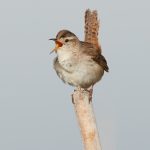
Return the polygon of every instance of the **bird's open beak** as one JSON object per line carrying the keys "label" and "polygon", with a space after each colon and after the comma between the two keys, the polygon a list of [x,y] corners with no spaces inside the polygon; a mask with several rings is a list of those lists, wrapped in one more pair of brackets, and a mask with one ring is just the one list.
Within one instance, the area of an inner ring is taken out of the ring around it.
{"label": "bird's open beak", "polygon": [[55,38],[52,38],[48,40],[52,40],[55,41],[55,45],[56,44],[54,49],[50,52],[50,54],[54,52],[55,51],[56,52],[58,48],[62,47],[63,43],[58,40]]}

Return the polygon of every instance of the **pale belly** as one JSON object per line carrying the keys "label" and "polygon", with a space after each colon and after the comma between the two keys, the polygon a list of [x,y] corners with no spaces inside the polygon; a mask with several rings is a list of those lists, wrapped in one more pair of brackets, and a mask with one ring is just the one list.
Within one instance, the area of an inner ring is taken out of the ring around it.
{"label": "pale belly", "polygon": [[64,82],[74,86],[77,87],[87,88],[94,84],[100,80],[104,73],[104,71],[102,67],[92,60],[88,61],[81,61],[81,62],[74,65],[67,63],[69,62],[60,65],[60,64],[56,58],[54,61],[54,68],[56,71],[58,75]]}

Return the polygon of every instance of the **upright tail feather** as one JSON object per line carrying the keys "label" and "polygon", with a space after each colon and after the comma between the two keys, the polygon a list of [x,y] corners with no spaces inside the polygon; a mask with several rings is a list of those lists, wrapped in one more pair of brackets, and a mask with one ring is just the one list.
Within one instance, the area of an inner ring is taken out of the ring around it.
{"label": "upright tail feather", "polygon": [[98,36],[99,26],[99,22],[97,12],[96,10],[95,10],[91,12],[88,8],[85,13],[85,42],[91,43],[97,46],[97,48],[99,48],[101,52],[101,50],[100,45],[98,41]]}

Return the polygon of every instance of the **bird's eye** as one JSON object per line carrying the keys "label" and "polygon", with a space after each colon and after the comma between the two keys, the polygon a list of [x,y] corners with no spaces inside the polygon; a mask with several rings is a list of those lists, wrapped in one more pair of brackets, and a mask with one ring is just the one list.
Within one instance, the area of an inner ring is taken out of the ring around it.
{"label": "bird's eye", "polygon": [[65,42],[68,42],[70,40],[66,39]]}

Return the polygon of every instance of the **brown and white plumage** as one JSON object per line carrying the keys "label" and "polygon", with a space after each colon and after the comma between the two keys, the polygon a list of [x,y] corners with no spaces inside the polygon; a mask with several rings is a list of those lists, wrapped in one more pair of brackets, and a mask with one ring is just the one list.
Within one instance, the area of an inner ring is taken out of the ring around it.
{"label": "brown and white plumage", "polygon": [[63,30],[59,31],[55,39],[51,39],[54,40],[56,44],[56,48],[54,50],[56,51],[57,55],[57,56],[54,60],[54,70],[55,68],[57,74],[64,82],[69,84],[75,86],[75,87],[88,88],[93,85],[101,79],[104,73],[104,71],[108,72],[109,68],[108,68],[106,59],[105,58],[101,53],[101,48],[99,43],[98,42],[98,35],[99,23],[97,19],[97,13],[96,11],[92,12],[89,10],[87,10],[85,16],[85,42],[79,40],[77,36],[73,33],[67,30]]}
{"label": "brown and white plumage", "polygon": [[[69,31],[65,30],[63,30],[58,33],[56,37],[57,41],[61,42],[62,46],[57,49],[57,56],[54,61],[54,68],[56,71],[58,75],[64,82],[74,86],[83,88],[87,88],[94,84],[100,80],[104,73],[104,70],[108,72],[108,67],[105,58],[101,55],[99,50],[93,44],[85,42],[81,42],[75,35]],[[66,42],[64,41],[69,40]]]}
{"label": "brown and white plumage", "polygon": [[101,53],[101,49],[98,38],[99,28],[99,24],[98,15],[96,10],[94,11],[90,11],[88,8],[85,13],[85,27],[84,25],[85,32],[84,30],[85,36],[85,42],[91,43],[97,47],[97,49],[98,47]]}

